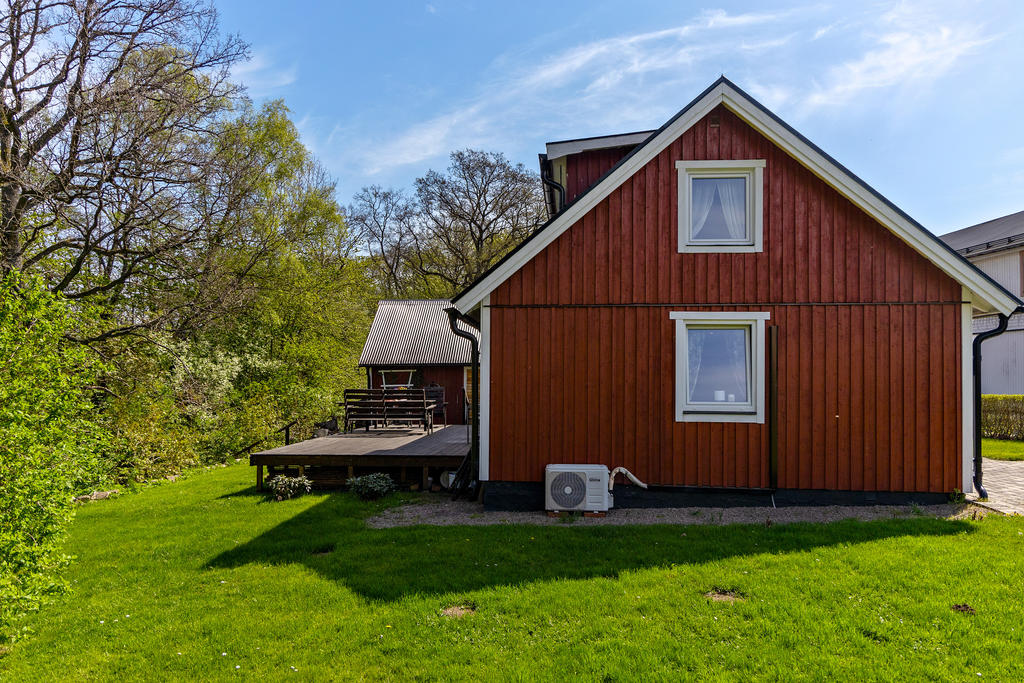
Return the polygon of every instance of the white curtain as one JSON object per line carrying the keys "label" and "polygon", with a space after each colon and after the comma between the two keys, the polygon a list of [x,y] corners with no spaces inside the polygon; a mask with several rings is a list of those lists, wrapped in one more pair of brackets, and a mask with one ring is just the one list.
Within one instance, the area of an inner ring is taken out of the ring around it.
{"label": "white curtain", "polygon": [[706,334],[691,334],[691,330],[687,330],[688,372],[688,379],[689,387],[688,400],[695,400],[694,393],[700,373],[704,344],[706,338]]}
{"label": "white curtain", "polygon": [[742,335],[730,334],[728,338],[728,346],[730,354],[729,362],[737,389],[736,400],[740,402],[747,402],[747,333],[744,329]]}
{"label": "white curtain", "polygon": [[742,179],[728,179],[716,183],[728,232],[731,239],[744,239],[747,235],[745,223],[746,216],[745,183]]}
{"label": "white curtain", "polygon": [[717,183],[713,181],[694,179],[691,183],[691,238],[697,238],[712,208]]}

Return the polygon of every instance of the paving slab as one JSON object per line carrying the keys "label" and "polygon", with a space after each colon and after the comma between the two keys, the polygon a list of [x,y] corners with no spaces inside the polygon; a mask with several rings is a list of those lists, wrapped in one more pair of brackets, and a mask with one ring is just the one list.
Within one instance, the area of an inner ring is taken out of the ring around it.
{"label": "paving slab", "polygon": [[[1013,514],[1024,515],[1024,461],[1006,461],[983,458],[983,483],[989,495],[989,500],[978,503],[1005,514]],[[977,501],[976,493],[969,497],[970,500]]]}

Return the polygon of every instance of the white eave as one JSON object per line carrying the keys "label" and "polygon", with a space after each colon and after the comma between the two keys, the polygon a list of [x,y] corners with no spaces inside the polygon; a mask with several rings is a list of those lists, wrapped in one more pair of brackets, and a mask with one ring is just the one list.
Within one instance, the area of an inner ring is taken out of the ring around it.
{"label": "white eave", "polygon": [[636,146],[648,139],[656,131],[644,131],[639,132],[552,142],[546,143],[546,155],[549,161],[573,154],[589,151],[629,146]]}
{"label": "white eave", "polygon": [[455,299],[452,303],[464,313],[476,309],[486,296],[594,208],[615,189],[647,164],[676,139],[721,103],[758,131],[964,287],[969,294],[972,305],[981,311],[1010,313],[1020,305],[1020,301],[871,189],[729,82],[722,78],[675,117],[644,145],[626,158],[597,184],[582,195],[538,233]]}

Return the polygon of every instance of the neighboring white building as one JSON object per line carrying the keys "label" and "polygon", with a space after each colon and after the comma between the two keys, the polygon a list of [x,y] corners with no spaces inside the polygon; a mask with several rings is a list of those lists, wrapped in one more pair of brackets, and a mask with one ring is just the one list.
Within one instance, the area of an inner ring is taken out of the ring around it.
{"label": "neighboring white building", "polygon": [[[943,235],[941,239],[1012,293],[1020,296],[1024,291],[1024,210]],[[993,394],[1024,394],[1024,314],[1015,314],[1010,319],[1006,332],[983,343],[982,362],[982,392]],[[994,328],[996,324],[996,316],[982,316],[974,319],[974,333]]]}

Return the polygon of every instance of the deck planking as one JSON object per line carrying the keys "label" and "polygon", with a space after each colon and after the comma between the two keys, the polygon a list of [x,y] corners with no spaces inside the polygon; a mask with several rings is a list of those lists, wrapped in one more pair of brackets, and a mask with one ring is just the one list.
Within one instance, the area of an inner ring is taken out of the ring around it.
{"label": "deck planking", "polygon": [[447,456],[464,457],[469,451],[468,428],[462,424],[436,428],[430,435],[418,429],[390,428],[329,435],[254,453],[251,456],[297,456],[312,455],[416,457],[435,456]]}
{"label": "deck planking", "polygon": [[453,468],[459,466],[470,450],[468,425],[450,425],[437,428],[429,434],[417,429],[392,428],[336,434],[316,438],[251,454],[249,464],[257,467],[257,487],[262,488],[264,466],[298,466],[301,472],[307,467],[346,467],[350,477],[355,467],[423,467],[422,482],[425,488],[428,468]]}

